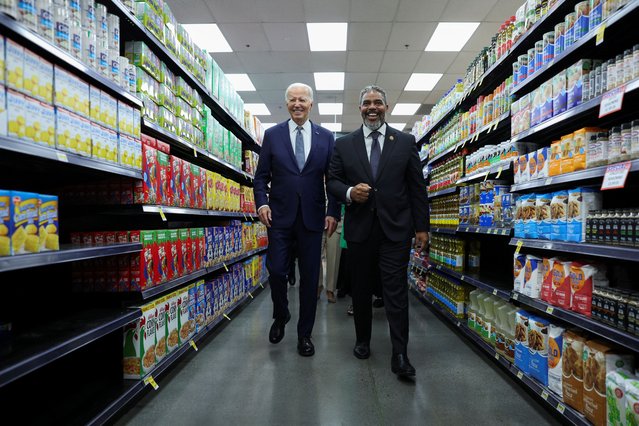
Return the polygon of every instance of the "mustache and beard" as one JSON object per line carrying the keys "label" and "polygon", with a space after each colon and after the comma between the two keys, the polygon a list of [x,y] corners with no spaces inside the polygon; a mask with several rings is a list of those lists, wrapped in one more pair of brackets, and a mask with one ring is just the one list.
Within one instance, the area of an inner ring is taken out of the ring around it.
{"label": "mustache and beard", "polygon": [[[363,120],[364,125],[372,131],[376,131],[383,125],[385,117],[385,113],[379,113],[379,111],[366,111],[361,113]],[[369,116],[369,113],[376,114],[373,116]]]}

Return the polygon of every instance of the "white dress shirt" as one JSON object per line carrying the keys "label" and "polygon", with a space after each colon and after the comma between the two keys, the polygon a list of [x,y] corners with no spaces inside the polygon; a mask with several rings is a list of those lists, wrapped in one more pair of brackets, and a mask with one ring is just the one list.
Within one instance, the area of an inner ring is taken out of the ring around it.
{"label": "white dress shirt", "polygon": [[[311,124],[308,119],[301,127],[303,128],[302,133],[304,144],[304,148],[305,160],[307,159],[311,148],[312,128]],[[289,132],[293,151],[295,154],[295,143],[297,135],[297,129],[298,125],[292,120],[288,120],[289,128]]]}
{"label": "white dress shirt", "polygon": [[[363,130],[365,145],[367,153],[367,157],[370,162],[370,157],[372,146],[373,140],[370,135],[374,131],[363,125]],[[376,131],[380,133],[380,136],[378,136],[378,141],[380,148],[380,154],[383,150],[386,128],[386,122]],[[347,191],[346,196],[348,203],[352,202],[350,195],[353,188],[354,187],[350,187]]]}

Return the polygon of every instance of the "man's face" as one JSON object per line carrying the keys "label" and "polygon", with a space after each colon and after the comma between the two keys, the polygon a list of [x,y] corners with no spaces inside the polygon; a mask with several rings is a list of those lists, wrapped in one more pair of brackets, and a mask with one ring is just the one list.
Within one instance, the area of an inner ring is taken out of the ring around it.
{"label": "man's face", "polygon": [[385,113],[388,106],[385,103],[381,94],[377,92],[373,91],[365,94],[362,99],[360,110],[363,120],[365,126],[372,130],[376,130],[380,128],[385,121]]}
{"label": "man's face", "polygon": [[287,108],[290,114],[291,118],[296,124],[301,125],[305,123],[308,119],[308,117],[313,105],[312,101],[306,89],[302,87],[292,87],[287,94]]}

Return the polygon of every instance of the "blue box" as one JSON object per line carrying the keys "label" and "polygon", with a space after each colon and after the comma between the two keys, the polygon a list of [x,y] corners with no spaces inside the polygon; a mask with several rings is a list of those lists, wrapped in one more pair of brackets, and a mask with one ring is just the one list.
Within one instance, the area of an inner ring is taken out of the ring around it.
{"label": "blue box", "polygon": [[529,367],[528,374],[545,386],[548,384],[548,336],[549,322],[542,318],[534,316],[529,316],[528,338],[529,346],[531,343],[535,346],[528,347],[529,357]]}
{"label": "blue box", "polygon": [[521,310],[515,313],[515,366],[519,368],[524,374],[529,374],[530,368],[530,353],[528,347],[529,314],[525,310]]}

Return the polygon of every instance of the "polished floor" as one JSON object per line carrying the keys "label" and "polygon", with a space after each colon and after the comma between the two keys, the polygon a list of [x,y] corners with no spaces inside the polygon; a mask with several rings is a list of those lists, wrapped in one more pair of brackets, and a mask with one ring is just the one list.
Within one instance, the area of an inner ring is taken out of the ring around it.
{"label": "polished floor", "polygon": [[374,309],[372,355],[368,360],[358,360],[352,354],[354,335],[352,318],[346,315],[349,298],[341,299],[335,304],[328,304],[323,294],[319,304],[313,338],[316,350],[315,357],[303,358],[297,354],[295,328],[298,288],[290,287],[289,298],[293,319],[287,327],[285,339],[277,345],[268,343],[268,331],[271,324],[271,301],[268,287],[240,312],[234,314],[231,321],[200,345],[199,351],[183,358],[179,364],[159,380],[159,391],[150,390],[117,421],[122,425],[459,425],[543,425],[555,422],[542,407],[491,362],[481,355],[411,295],[409,356],[417,371],[415,382],[400,381],[390,370],[390,339],[383,309]]}

